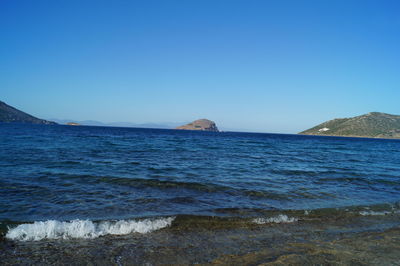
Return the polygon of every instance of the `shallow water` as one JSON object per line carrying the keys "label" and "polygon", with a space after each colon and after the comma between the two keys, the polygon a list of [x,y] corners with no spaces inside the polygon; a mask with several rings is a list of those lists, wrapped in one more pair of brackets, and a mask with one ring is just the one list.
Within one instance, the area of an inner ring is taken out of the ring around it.
{"label": "shallow water", "polygon": [[[120,257],[120,261],[137,258],[139,264],[149,261],[151,254],[142,241],[154,249],[160,245],[153,238],[162,235],[175,242],[178,249],[183,247],[174,232],[178,231],[195,239],[214,234],[222,234],[215,244],[205,243],[185,249],[189,252],[201,252],[205,245],[214,246],[219,241],[225,241],[233,246],[223,245],[198,262],[209,263],[225,254],[236,254],[237,258],[249,252],[262,252],[264,239],[248,240],[252,230],[261,230],[265,236],[277,229],[290,244],[313,237],[312,232],[327,221],[332,226],[320,230],[318,241],[332,241],[325,236],[340,235],[357,226],[364,229],[351,231],[352,235],[364,232],[374,233],[399,227],[400,193],[400,140],[391,140],[225,132],[221,133],[151,129],[0,124],[0,233],[4,252],[15,258],[23,257],[24,252],[39,250],[43,253],[47,242],[59,250],[86,245],[88,253],[114,257],[96,250],[107,241],[114,243],[116,249],[135,244],[142,255],[132,254]],[[243,244],[235,245],[229,241],[229,237],[241,239]],[[296,238],[297,228],[302,228],[308,232]],[[193,226],[203,228],[194,235]],[[196,263],[181,257],[183,263]],[[246,244],[259,249],[245,249]],[[172,255],[177,249],[167,249]]]}
{"label": "shallow water", "polygon": [[189,265],[197,264],[204,265],[212,264],[225,265],[257,265],[261,264],[272,265],[397,265],[400,260],[400,238],[399,215],[391,214],[390,215],[376,216],[341,217],[300,219],[296,222],[259,224],[247,222],[237,219],[212,217],[208,216],[200,217],[182,216],[175,219],[171,226],[148,234],[108,235],[93,239],[85,239],[34,241],[0,241],[0,261],[6,265],[24,264],[57,265]]}

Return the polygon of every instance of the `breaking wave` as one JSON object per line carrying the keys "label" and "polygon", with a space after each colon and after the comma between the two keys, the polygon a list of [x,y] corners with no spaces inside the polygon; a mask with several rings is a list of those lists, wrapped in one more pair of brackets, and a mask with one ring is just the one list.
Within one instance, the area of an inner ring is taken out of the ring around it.
{"label": "breaking wave", "polygon": [[11,240],[26,241],[37,241],[45,239],[75,239],[80,238],[87,239],[91,239],[107,235],[124,235],[132,233],[139,233],[143,234],[147,233],[170,226],[175,217],[169,217],[165,218],[136,220],[125,220],[111,221],[95,222],[88,220],[74,220],[66,222],[53,220],[43,221],[37,221],[32,224],[22,224],[9,230],[6,235],[6,238]]}

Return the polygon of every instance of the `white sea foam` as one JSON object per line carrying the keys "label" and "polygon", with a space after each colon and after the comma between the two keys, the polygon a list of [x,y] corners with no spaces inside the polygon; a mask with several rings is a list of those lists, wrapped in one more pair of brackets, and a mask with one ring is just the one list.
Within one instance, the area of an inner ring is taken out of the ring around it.
{"label": "white sea foam", "polygon": [[369,216],[384,215],[390,214],[393,212],[385,211],[360,211],[359,214],[365,216]]}
{"label": "white sea foam", "polygon": [[298,221],[298,218],[294,217],[288,217],[287,215],[281,214],[280,215],[268,218],[259,218],[253,219],[253,222],[257,224],[276,223],[292,223]]}
{"label": "white sea foam", "polygon": [[38,241],[44,239],[66,239],[83,238],[88,239],[95,238],[106,235],[124,235],[132,233],[147,233],[170,226],[175,217],[168,217],[168,218],[133,220],[105,221],[96,223],[89,220],[73,220],[68,222],[64,222],[53,220],[43,221],[38,221],[31,224],[23,224],[11,229],[10,228],[5,237],[11,240],[28,241]]}

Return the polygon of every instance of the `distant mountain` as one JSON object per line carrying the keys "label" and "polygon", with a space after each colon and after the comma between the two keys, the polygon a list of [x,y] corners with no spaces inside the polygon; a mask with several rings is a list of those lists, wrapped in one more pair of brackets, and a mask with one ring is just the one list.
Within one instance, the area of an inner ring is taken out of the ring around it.
{"label": "distant mountain", "polygon": [[50,120],[57,122],[57,123],[62,125],[66,125],[69,123],[76,123],[81,125],[92,126],[107,126],[106,124],[98,121],[90,120],[82,121],[78,121],[70,119],[61,119],[51,118]]}
{"label": "distant mountain", "polygon": [[328,121],[318,125],[312,128],[299,133],[299,134],[312,135],[342,136],[361,137],[384,138],[400,138],[400,116],[376,112],[372,112],[367,114],[350,118],[341,118]]}
{"label": "distant mountain", "polygon": [[215,123],[215,122],[212,121],[207,119],[199,119],[187,124],[182,126],[176,127],[176,129],[190,130],[194,130],[211,131],[217,132],[219,131]]}
{"label": "distant mountain", "polygon": [[45,120],[37,118],[33,116],[19,110],[13,107],[8,105],[0,100],[0,123],[19,123],[40,124],[49,124],[47,125],[57,124],[54,122]]}
{"label": "distant mountain", "polygon": [[80,121],[68,119],[50,119],[60,124],[76,123],[81,125],[90,126],[95,126],[116,127],[124,127],[145,128],[151,128],[168,129],[172,129],[181,124],[182,123],[165,122],[167,123],[142,123],[120,122],[114,122],[106,123],[98,121],[92,120],[88,120]]}

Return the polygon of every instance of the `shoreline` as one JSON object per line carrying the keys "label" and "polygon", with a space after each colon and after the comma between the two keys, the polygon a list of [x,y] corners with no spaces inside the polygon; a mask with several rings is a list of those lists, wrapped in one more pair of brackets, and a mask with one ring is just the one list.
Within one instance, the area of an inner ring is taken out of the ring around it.
{"label": "shoreline", "polygon": [[150,265],[171,264],[186,265],[190,264],[211,265],[252,265],[322,264],[331,263],[373,265],[386,264],[394,264],[400,260],[400,254],[397,250],[400,245],[400,213],[392,214],[348,217],[344,216],[327,217],[323,221],[314,219],[293,221],[285,223],[250,224],[237,221],[222,221],[205,216],[196,223],[193,216],[177,218],[170,226],[144,234],[134,233],[123,235],[107,235],[92,239],[64,239],[33,241],[12,241],[8,240],[0,242],[0,260],[5,264],[55,264],[59,265],[78,264],[113,265]]}
{"label": "shoreline", "polygon": [[[16,221],[6,220],[0,221],[0,241],[7,238],[10,240],[24,241],[32,239],[38,240],[55,239],[63,239],[96,238],[102,236],[109,235],[128,234],[138,232],[143,232],[145,233],[171,226],[182,229],[190,229],[191,226],[208,229],[246,227],[253,227],[257,225],[302,222],[318,222],[323,223],[330,220],[345,219],[350,220],[371,217],[400,216],[400,202],[390,202],[368,205],[359,205],[324,208],[308,209],[272,209],[230,208],[210,210],[204,213],[186,213],[169,213],[164,215],[152,216],[112,217],[98,219],[78,217],[73,219],[49,219],[29,221]],[[81,228],[79,233],[75,232],[76,228]],[[52,231],[48,230],[53,227]]]}
{"label": "shoreline", "polygon": [[304,134],[298,133],[295,135],[306,136],[315,136],[320,137],[318,136],[325,137],[331,137],[348,138],[353,138],[368,139],[372,139],[393,140],[400,140],[400,138],[392,137],[378,137],[364,136],[350,135],[346,136],[342,135],[329,135],[311,134]]}

